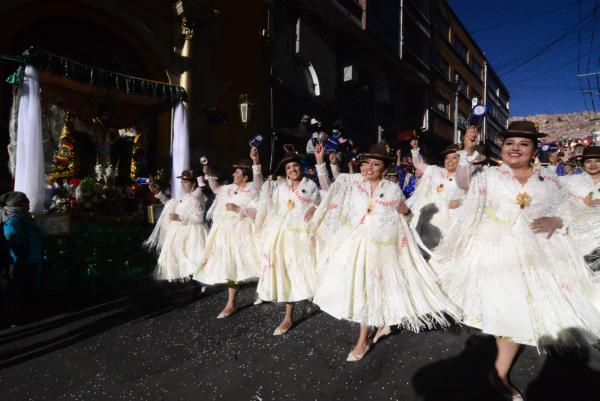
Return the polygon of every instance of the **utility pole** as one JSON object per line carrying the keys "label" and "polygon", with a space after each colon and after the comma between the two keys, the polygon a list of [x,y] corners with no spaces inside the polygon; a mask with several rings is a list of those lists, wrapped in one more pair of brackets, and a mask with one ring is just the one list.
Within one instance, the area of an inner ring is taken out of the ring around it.
{"label": "utility pole", "polygon": [[[483,104],[487,106],[487,82],[488,68],[488,64],[486,59],[484,59],[483,83]],[[482,124],[482,135],[483,143],[486,143],[487,137],[487,116],[486,118],[487,112],[484,116]]]}
{"label": "utility pole", "polygon": [[458,114],[459,97],[460,83],[458,74],[455,74],[454,80],[455,84],[455,89],[454,112],[454,143],[456,144],[460,143],[460,139],[458,131],[458,118],[459,112]]}

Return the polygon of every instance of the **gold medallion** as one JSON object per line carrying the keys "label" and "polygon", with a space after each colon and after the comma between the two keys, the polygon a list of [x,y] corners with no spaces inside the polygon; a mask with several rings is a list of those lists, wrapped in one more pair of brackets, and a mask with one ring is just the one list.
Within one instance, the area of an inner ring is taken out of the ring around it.
{"label": "gold medallion", "polygon": [[520,207],[522,209],[531,205],[532,200],[531,196],[528,193],[524,192],[523,193],[519,193],[516,198],[516,202]]}
{"label": "gold medallion", "polygon": [[288,199],[287,204],[287,206],[288,210],[292,210],[295,206],[295,204],[292,199]]}

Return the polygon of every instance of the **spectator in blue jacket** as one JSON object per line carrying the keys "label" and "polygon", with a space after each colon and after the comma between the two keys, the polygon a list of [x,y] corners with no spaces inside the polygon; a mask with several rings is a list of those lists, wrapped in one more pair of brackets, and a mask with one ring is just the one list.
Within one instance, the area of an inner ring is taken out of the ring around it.
{"label": "spectator in blue jacket", "polygon": [[6,290],[8,309],[6,315],[9,319],[9,323],[14,324],[22,320],[28,312],[27,306],[32,304],[37,295],[41,280],[43,253],[42,237],[41,232],[34,222],[32,216],[29,212],[29,200],[23,192],[9,192],[0,196],[0,222],[5,243],[8,253],[8,265],[3,273],[6,278],[7,284]]}

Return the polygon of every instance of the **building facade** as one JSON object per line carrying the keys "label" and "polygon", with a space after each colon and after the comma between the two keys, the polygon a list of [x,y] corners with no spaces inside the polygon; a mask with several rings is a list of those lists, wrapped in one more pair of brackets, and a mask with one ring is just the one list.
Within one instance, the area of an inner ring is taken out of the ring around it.
{"label": "building facade", "polygon": [[439,152],[445,145],[456,141],[461,132],[465,132],[468,116],[474,103],[485,104],[488,111],[482,127],[482,141],[490,144],[490,150],[494,152],[494,144],[498,141],[497,133],[506,128],[509,112],[509,93],[487,60],[483,52],[445,0],[430,1],[432,26],[431,33],[432,42],[430,58],[431,66],[430,109],[430,132],[437,140],[428,142],[434,152]]}
{"label": "building facade", "polygon": [[[395,133],[415,130],[432,156],[454,139],[454,110],[458,110],[457,127],[464,130],[473,97],[488,105],[488,117],[484,129],[488,140],[505,125],[508,114],[509,93],[487,62],[482,52],[444,0],[246,0],[242,1],[218,0],[55,0],[51,5],[41,0],[5,0],[0,6],[0,21],[4,29],[0,42],[0,55],[18,55],[31,46],[89,65],[127,75],[183,86],[187,91],[192,169],[200,170],[199,156],[207,156],[222,177],[229,174],[231,161],[247,156],[249,139],[258,132],[266,139],[260,149],[264,157],[263,164],[272,167],[284,143],[297,142],[301,152],[309,134],[298,130],[300,119],[306,114],[316,118],[329,128],[334,121],[342,120],[345,134],[364,150],[371,144],[385,138],[394,147],[399,146]],[[168,106],[142,109],[148,136],[148,169],[169,168],[172,111]],[[0,160],[6,160],[12,88],[2,80],[0,84]],[[0,191],[10,187],[10,176],[5,162],[0,167]],[[246,99],[251,113],[245,123],[241,120],[239,99]],[[0,75],[6,77],[17,68],[13,62],[0,62]],[[97,107],[98,100],[91,96],[79,101]],[[122,107],[106,98],[116,117]]]}

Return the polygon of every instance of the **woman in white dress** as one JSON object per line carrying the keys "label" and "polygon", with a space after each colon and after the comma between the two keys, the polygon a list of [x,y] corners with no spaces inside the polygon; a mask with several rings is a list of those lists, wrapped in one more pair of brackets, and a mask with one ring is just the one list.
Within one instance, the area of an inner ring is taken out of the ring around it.
{"label": "woman in white dress", "polygon": [[587,146],[581,156],[584,170],[582,174],[563,176],[558,178],[566,193],[565,202],[561,210],[571,221],[570,227],[581,252],[587,259],[596,276],[600,275],[597,270],[600,266],[600,146]]}
{"label": "woman in white dress", "polygon": [[432,271],[421,255],[407,224],[399,211],[408,212],[400,186],[382,178],[387,164],[391,161],[383,144],[371,146],[370,152],[362,156],[366,161],[365,177],[359,174],[341,174],[331,186],[316,212],[314,219],[319,246],[318,263],[320,281],[313,302],[333,317],[360,323],[359,338],[347,361],[359,361],[369,350],[368,328],[373,325],[379,328],[377,338],[387,326],[400,325],[415,331],[438,324],[444,326],[448,324],[443,312],[455,313],[455,309],[437,285]]}
{"label": "woman in white dress", "polygon": [[[312,217],[320,200],[319,191],[315,183],[303,176],[301,160],[296,153],[291,152],[285,154],[276,169],[275,174],[285,173],[286,178],[278,177],[263,184],[261,175],[253,178],[257,188],[262,187],[256,221],[256,226],[259,240],[262,266],[257,289],[259,300],[286,303],[284,320],[276,327],[273,335],[283,335],[292,328],[294,303],[305,300],[312,300],[317,284],[316,255],[314,236],[310,233],[308,224]],[[252,149],[253,160],[258,160],[258,149]]]}
{"label": "woman in white dress", "polygon": [[156,269],[154,275],[156,279],[172,281],[176,280],[187,279],[195,272],[203,254],[208,230],[204,222],[205,206],[205,198],[200,188],[195,188],[196,180],[193,170],[184,170],[179,178],[181,182],[182,194],[178,199],[170,199],[160,191],[156,184],[151,183],[149,188],[165,206],[150,237],[143,243],[146,247],[160,251]]}
{"label": "woman in white dress", "polygon": [[538,139],[546,135],[537,132],[534,122],[514,120],[503,134],[502,163],[499,167],[486,167],[475,173],[468,157],[474,154],[475,136],[465,136],[466,155],[462,157],[456,175],[458,183],[469,192],[461,207],[458,218],[434,253],[431,263],[440,275],[440,282],[452,300],[462,308],[464,314],[463,323],[495,336],[498,350],[492,382],[498,386],[508,399],[522,400],[522,396],[510,383],[508,374],[521,344],[540,346],[557,342],[578,344],[579,335],[572,332],[578,329],[584,338],[594,342],[600,335],[600,290],[592,281],[586,264],[569,236],[565,234],[565,222],[556,215],[562,194],[556,180],[540,175],[539,168],[532,167]]}
{"label": "woman in white dress", "polygon": [[450,225],[457,209],[461,204],[466,192],[456,184],[455,172],[458,165],[460,146],[455,144],[447,147],[441,154],[444,161],[444,167],[426,164],[420,154],[418,140],[414,139],[410,142],[412,149],[412,157],[417,176],[422,175],[412,196],[408,199],[407,204],[412,212],[411,225],[420,236],[424,244],[430,249],[434,249],[439,243],[445,232]]}
{"label": "woman in white dress", "polygon": [[228,300],[226,305],[216,318],[225,318],[231,315],[236,309],[235,302],[239,283],[258,279],[260,269],[260,262],[254,229],[254,220],[259,197],[259,193],[255,185],[250,180],[253,170],[255,177],[261,174],[261,165],[251,165],[251,161],[246,159],[233,165],[233,184],[219,186],[217,180],[209,166],[204,166],[204,173],[211,189],[216,195],[215,200],[207,214],[207,219],[212,219],[213,223],[207,239],[206,247],[203,259],[193,278],[197,281],[209,285],[224,283],[228,285]]}

